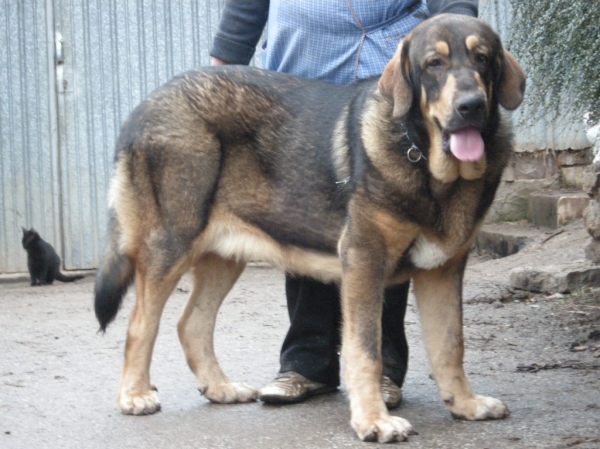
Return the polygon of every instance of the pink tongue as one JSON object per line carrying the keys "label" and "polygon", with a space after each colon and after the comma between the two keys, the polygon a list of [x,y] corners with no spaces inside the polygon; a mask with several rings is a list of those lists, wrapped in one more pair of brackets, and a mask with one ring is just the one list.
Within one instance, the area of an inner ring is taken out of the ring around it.
{"label": "pink tongue", "polygon": [[450,149],[457,159],[466,162],[471,162],[480,160],[484,152],[484,144],[480,133],[477,129],[470,127],[454,133],[450,134]]}

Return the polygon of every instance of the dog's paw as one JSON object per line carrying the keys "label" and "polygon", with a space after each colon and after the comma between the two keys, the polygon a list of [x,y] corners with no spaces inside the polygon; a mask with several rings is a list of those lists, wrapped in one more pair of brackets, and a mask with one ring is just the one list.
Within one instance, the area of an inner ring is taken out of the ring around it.
{"label": "dog's paw", "polygon": [[220,384],[215,387],[211,387],[203,389],[199,389],[202,395],[212,402],[219,403],[240,403],[251,402],[257,400],[259,393],[256,389],[244,383],[232,382]]}
{"label": "dog's paw", "polygon": [[408,436],[416,434],[411,425],[408,421],[402,418],[384,413],[370,419],[366,418],[360,419],[356,419],[352,421],[352,426],[359,438],[363,441],[369,442],[390,443],[396,441],[403,441],[407,440]]}
{"label": "dog's paw", "polygon": [[123,414],[136,415],[147,415],[157,413],[161,408],[160,401],[157,392],[153,390],[151,390],[143,394],[133,395],[125,393],[121,393],[118,400],[119,406]]}
{"label": "dog's paw", "polygon": [[510,413],[508,407],[498,399],[479,395],[475,395],[470,399],[458,402],[459,401],[448,407],[454,417],[459,419],[474,420],[499,419],[506,418]]}

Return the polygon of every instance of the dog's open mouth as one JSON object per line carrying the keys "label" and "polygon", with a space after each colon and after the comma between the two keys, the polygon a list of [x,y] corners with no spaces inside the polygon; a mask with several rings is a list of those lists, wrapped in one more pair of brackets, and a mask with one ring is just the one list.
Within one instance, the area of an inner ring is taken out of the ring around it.
{"label": "dog's open mouth", "polygon": [[474,127],[469,127],[451,132],[447,131],[443,131],[443,148],[446,153],[451,153],[459,160],[465,162],[473,162],[478,161],[483,157],[484,151],[484,143],[480,131]]}

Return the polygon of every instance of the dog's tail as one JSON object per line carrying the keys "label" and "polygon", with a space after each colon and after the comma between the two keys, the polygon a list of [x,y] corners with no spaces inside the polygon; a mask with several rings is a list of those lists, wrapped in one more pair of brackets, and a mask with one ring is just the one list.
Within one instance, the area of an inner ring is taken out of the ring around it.
{"label": "dog's tail", "polygon": [[64,274],[59,271],[55,274],[55,279],[62,282],[73,282],[80,279],[82,279],[86,276],[81,275],[77,275],[69,276]]}
{"label": "dog's tail", "polygon": [[119,243],[120,237],[120,232],[114,218],[112,217],[109,231],[110,233],[110,239],[103,264],[97,274],[95,284],[95,313],[100,325],[100,329],[103,333],[109,324],[116,316],[126,293],[134,278],[134,268],[132,259],[121,251]]}

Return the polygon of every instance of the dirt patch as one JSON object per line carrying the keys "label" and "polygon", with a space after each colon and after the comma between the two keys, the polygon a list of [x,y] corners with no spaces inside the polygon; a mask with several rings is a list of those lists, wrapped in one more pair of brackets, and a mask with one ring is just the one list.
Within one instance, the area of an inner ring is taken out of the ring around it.
{"label": "dirt patch", "polygon": [[557,298],[553,306],[556,315],[555,328],[561,329],[566,337],[566,344],[569,348],[571,352],[593,352],[597,359],[597,363],[600,368],[600,290],[593,290]]}

